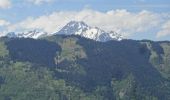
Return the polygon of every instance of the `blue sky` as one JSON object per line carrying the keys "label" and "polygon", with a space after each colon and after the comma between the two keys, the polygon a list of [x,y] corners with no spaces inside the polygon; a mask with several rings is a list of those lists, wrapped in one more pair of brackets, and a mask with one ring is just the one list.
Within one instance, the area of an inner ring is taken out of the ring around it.
{"label": "blue sky", "polygon": [[[80,21],[81,20],[92,26],[96,26],[101,28],[107,31],[111,31],[113,30],[124,34],[127,38],[138,39],[164,40],[170,40],[170,0],[0,0],[0,35],[10,31],[27,30],[36,29],[40,29],[49,32],[54,32],[60,29],[64,25],[71,20],[76,20]],[[48,25],[44,25],[44,23],[47,24]]]}

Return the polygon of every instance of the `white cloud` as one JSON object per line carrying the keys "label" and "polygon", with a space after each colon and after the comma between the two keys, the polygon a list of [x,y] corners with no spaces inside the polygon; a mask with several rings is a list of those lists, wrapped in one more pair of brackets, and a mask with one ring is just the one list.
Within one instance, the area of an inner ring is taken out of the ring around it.
{"label": "white cloud", "polygon": [[[0,28],[1,30],[1,26],[2,28],[5,27],[10,24],[9,22],[2,19],[0,19]],[[5,35],[7,33],[3,31],[3,32],[0,30],[0,37]]]}
{"label": "white cloud", "polygon": [[43,3],[48,3],[54,1],[52,0],[26,0],[29,2],[33,3],[37,5],[39,5]]}
{"label": "white cloud", "polygon": [[130,36],[135,33],[139,33],[141,34],[145,32],[148,32],[148,35],[150,31],[156,28],[161,27],[162,23],[166,21],[161,14],[159,14],[147,11],[143,11],[135,13],[133,13],[123,9],[124,10],[113,10],[105,12],[101,12],[93,10],[87,9],[83,9],[85,10],[77,11],[69,11],[53,12],[52,14],[41,16],[37,18],[28,17],[27,19],[13,25],[10,25],[9,28],[10,32],[12,29],[13,31],[17,29],[41,29],[48,32],[55,32],[62,28],[65,24],[72,20],[81,21],[83,21],[92,26],[96,26],[107,31],[116,31],[123,34],[126,37]]}
{"label": "white cloud", "polygon": [[4,8],[10,8],[11,7],[11,3],[10,0],[0,0],[0,8],[6,9]]}
{"label": "white cloud", "polygon": [[10,24],[10,23],[4,20],[0,19],[0,26],[6,26]]}
{"label": "white cloud", "polygon": [[165,22],[162,27],[162,31],[161,29],[157,34],[157,38],[164,37],[169,35],[170,37],[170,20],[166,22]]}

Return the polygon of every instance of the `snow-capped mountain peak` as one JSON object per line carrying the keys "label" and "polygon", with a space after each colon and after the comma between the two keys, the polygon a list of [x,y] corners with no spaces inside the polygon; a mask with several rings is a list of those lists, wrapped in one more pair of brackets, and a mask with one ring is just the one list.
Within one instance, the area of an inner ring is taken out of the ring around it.
{"label": "snow-capped mountain peak", "polygon": [[93,27],[89,26],[83,22],[75,21],[71,21],[58,32],[55,34],[61,34],[70,35],[74,34],[75,35],[79,35],[83,37],[84,37],[98,41],[105,42],[111,40],[118,40],[118,41],[122,40],[122,36],[119,34],[113,31],[109,32],[105,32],[105,31],[100,29],[97,27]]}
{"label": "snow-capped mountain peak", "polygon": [[70,22],[65,26],[69,27],[68,26],[76,28],[74,27],[76,27],[80,29],[81,28],[87,28],[89,26],[87,24],[81,21],[80,22],[78,21],[72,21]]}
{"label": "snow-capped mountain peak", "polygon": [[78,35],[84,31],[85,31],[90,28],[88,25],[83,22],[80,22],[72,21],[70,22],[66,25],[58,32],[56,33],[59,34],[63,34],[68,35],[77,34]]}

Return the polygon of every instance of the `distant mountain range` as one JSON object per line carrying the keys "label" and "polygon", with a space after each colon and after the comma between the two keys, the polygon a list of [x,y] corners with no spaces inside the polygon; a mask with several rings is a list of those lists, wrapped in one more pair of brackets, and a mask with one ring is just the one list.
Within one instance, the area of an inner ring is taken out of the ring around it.
{"label": "distant mountain range", "polygon": [[123,36],[121,34],[114,32],[116,31],[107,32],[103,30],[98,28],[99,27],[92,27],[87,25],[86,23],[82,22],[75,21],[71,21],[60,30],[57,32],[53,33],[49,33],[41,31],[36,30],[24,32],[10,32],[6,34],[7,37],[14,38],[18,37],[21,38],[21,37],[28,38],[33,38],[35,39],[43,37],[57,34],[74,35],[79,35],[86,38],[92,39],[98,41],[104,42],[112,40],[117,40],[119,41],[123,39]]}
{"label": "distant mountain range", "polygon": [[32,38],[36,39],[44,36],[48,36],[48,33],[47,32],[43,32],[36,30],[32,30],[34,31],[20,32],[11,32],[7,33],[7,35],[5,36],[12,38],[18,38],[16,37],[21,38],[21,37],[28,38]]}

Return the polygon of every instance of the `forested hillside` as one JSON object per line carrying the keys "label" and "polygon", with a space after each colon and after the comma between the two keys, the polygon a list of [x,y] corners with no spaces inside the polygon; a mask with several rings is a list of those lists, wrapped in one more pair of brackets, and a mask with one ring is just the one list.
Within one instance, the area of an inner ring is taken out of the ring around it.
{"label": "forested hillside", "polygon": [[54,35],[54,36],[47,37],[35,40],[27,38],[10,38],[4,37],[0,39],[0,100],[170,100],[170,42],[166,41],[160,42],[156,42],[145,40],[141,41],[131,40],[114,41],[102,42],[98,42],[88,39],[77,36]]}

